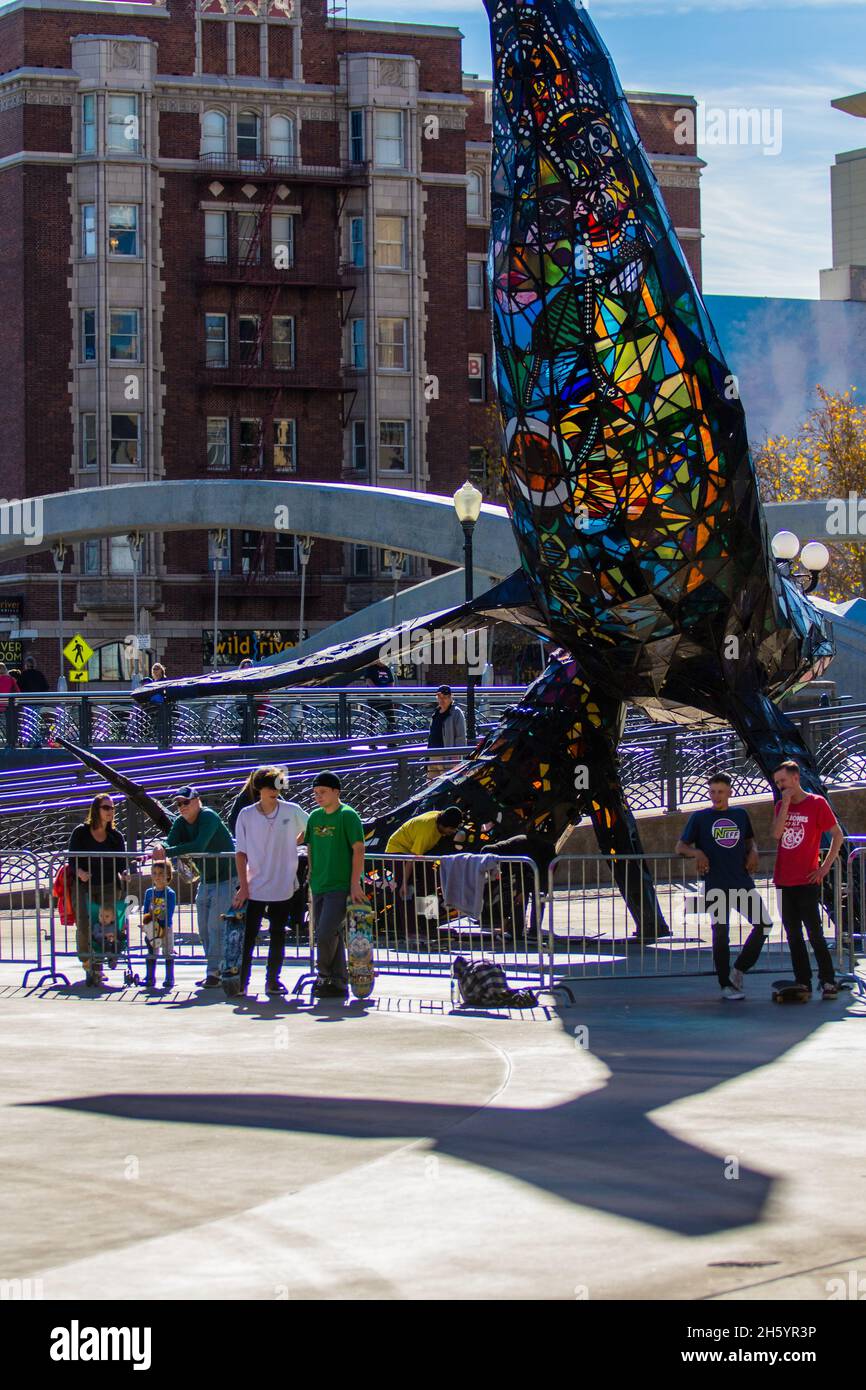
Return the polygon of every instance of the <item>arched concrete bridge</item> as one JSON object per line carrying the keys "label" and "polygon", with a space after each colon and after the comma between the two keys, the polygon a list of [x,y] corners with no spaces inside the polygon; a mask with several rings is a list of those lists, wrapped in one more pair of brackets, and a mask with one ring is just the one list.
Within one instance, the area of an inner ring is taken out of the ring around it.
{"label": "arched concrete bridge", "polygon": [[[14,517],[14,503],[0,503],[0,561],[16,559],[54,546],[136,531],[162,533],[218,529],[276,531],[402,551],[454,567],[452,572],[400,592],[396,615],[403,621],[462,601],[463,538],[450,497],[352,484],[271,480],[191,479],[150,483],[134,483],[72,490],[26,501],[28,508],[38,507],[37,535],[28,540],[10,524]],[[506,508],[485,503],[475,531],[473,549],[479,593],[487,583],[511,573],[520,564],[511,524]],[[786,528],[803,539],[827,537],[828,506],[821,501],[766,505],[769,533]],[[341,621],[297,647],[297,655],[386,626],[391,620],[390,598]],[[856,531],[838,530],[830,539],[863,542],[864,537]]]}

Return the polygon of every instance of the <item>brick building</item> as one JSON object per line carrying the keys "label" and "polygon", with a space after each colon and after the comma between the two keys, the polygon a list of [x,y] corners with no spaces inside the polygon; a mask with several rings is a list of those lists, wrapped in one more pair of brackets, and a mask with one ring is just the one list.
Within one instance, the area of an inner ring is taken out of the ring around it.
{"label": "brick building", "polygon": [[[462,74],[459,29],[346,18],[345,7],[317,0],[172,0],[168,6],[67,0],[16,0],[0,13],[0,485],[5,498],[134,481],[230,476],[318,479],[451,493],[471,471],[495,493],[496,425],[490,397],[490,334],[485,282],[491,136],[489,83]],[[220,634],[227,663],[251,650],[253,632],[271,633],[270,648],[293,642],[299,625],[300,563],[296,538],[232,530],[224,558],[208,533],[144,537],[138,558],[140,627],[173,675],[210,662],[214,566],[220,562]],[[90,677],[112,681],[120,674],[118,642],[133,629],[133,552],[125,536],[85,543],[64,557],[64,620],[99,649]],[[700,163],[693,148],[677,143],[675,115],[691,98],[632,94],[633,108],[691,262],[700,276]],[[307,571],[304,627],[316,629],[391,591],[390,557],[374,548],[315,543]],[[44,670],[56,679],[57,583],[52,557],[42,554],[0,572],[0,637],[23,629]],[[421,562],[408,563],[403,583],[423,577]]]}

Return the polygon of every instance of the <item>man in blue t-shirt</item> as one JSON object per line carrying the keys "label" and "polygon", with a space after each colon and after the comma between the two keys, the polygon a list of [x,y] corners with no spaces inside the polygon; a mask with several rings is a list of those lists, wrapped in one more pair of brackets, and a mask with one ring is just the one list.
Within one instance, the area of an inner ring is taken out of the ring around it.
{"label": "man in blue t-shirt", "polygon": [[[767,932],[772,929],[772,920],[752,877],[760,862],[751,821],[746,809],[729,807],[732,782],[727,774],[718,771],[709,780],[711,808],[693,812],[675,848],[678,854],[695,861],[698,873],[705,878],[707,907],[711,915],[714,962],[724,1000],[744,1000],[743,977],[757,961]],[[737,958],[734,967],[730,969],[729,926],[732,911],[748,919],[752,929]]]}

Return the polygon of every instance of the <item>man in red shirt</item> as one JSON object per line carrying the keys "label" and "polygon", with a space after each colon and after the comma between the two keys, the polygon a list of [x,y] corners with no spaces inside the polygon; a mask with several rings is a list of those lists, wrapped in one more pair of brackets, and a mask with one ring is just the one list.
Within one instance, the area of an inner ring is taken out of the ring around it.
{"label": "man in red shirt", "polygon": [[[824,797],[802,790],[799,764],[786,760],[774,773],[774,781],[781,795],[776,807],[772,834],[777,843],[774,881],[780,893],[782,921],[788,941],[796,980],[811,990],[812,976],[809,958],[803,937],[804,925],[815,957],[824,999],[834,998],[838,994],[832,957],[824,939],[820,908],[821,886],[839,854],[844,835],[829,804]],[[824,859],[819,860],[823,832],[831,832],[831,845]]]}

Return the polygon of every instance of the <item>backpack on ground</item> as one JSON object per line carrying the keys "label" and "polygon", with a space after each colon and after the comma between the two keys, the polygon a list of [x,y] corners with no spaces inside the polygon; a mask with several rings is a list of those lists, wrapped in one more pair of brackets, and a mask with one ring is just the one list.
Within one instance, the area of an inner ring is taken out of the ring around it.
{"label": "backpack on ground", "polygon": [[477,1007],[504,1007],[525,1008],[538,1006],[538,999],[534,992],[528,989],[514,989],[509,987],[506,975],[501,966],[485,958],[470,963],[461,955],[454,960],[453,971],[464,1004]]}

